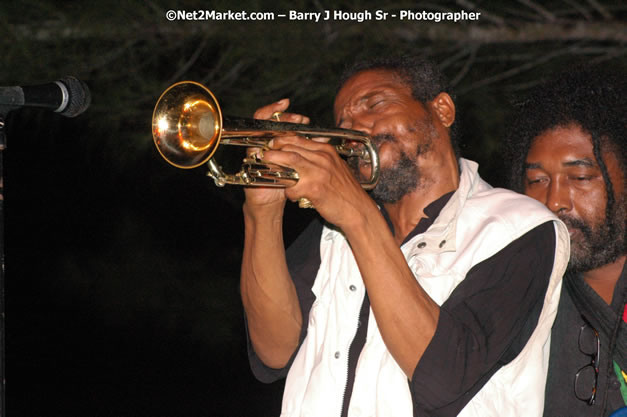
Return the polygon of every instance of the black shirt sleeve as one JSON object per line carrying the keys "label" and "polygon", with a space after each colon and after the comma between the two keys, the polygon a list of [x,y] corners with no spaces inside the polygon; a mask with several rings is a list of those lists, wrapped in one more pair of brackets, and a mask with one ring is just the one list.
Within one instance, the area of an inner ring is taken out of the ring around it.
{"label": "black shirt sleeve", "polygon": [[[290,246],[286,252],[288,270],[295,285],[300,304],[303,318],[299,346],[306,336],[309,313],[315,298],[312,289],[320,264],[320,241],[324,223],[316,217]],[[267,367],[256,354],[247,333],[247,346],[249,362],[254,376],[262,382],[270,383],[287,376],[288,371],[298,351],[298,347],[285,367],[280,369],[275,369]]]}
{"label": "black shirt sleeve", "polygon": [[439,319],[434,336],[417,366],[410,383],[416,416],[421,411],[430,416],[455,416],[485,384],[498,369],[513,360],[523,349],[535,328],[539,319],[553,266],[556,239],[553,222],[547,222],[535,228],[488,259],[474,266],[441,307]]}

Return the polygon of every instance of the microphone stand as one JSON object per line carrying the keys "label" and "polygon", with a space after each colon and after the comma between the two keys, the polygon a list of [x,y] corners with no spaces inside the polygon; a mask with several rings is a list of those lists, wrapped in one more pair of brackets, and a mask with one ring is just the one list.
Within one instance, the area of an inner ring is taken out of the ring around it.
{"label": "microphone stand", "polygon": [[5,328],[5,235],[4,212],[4,151],[6,148],[6,139],[5,120],[9,109],[0,105],[0,417],[6,416],[5,411],[6,406],[5,399],[6,388],[5,365],[5,339],[6,335]]}
{"label": "microphone stand", "polygon": [[[4,207],[4,189],[3,185],[4,179],[4,151],[6,147],[6,127],[5,122],[8,112],[25,104],[22,87],[10,87],[8,96],[4,98],[5,102],[0,103],[0,417],[4,417],[6,408],[6,387],[5,346],[6,338],[5,315],[5,230]],[[82,82],[73,77],[69,76],[54,83],[58,85],[53,88],[52,84],[41,86],[30,86],[30,92],[32,101],[29,105],[37,107],[44,107],[49,108],[49,102],[59,94],[59,88],[64,91],[62,103],[55,111],[60,111],[63,116],[73,117],[86,110],[92,100],[88,87]],[[50,88],[55,92],[51,93]]]}

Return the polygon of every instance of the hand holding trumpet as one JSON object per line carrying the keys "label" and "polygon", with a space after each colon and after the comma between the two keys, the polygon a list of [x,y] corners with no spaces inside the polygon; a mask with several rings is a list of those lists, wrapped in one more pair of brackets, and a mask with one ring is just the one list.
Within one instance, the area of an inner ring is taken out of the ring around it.
{"label": "hand holding trumpet", "polygon": [[[286,187],[278,190],[246,187],[246,204],[257,205],[269,204],[275,201],[282,201],[286,198],[292,201],[308,200],[326,220],[340,227],[352,218],[354,213],[370,199],[334,146],[327,143],[329,139],[325,137],[307,139],[297,135],[278,136],[268,143],[268,149],[264,150],[252,149],[264,163],[289,168],[298,173],[299,181],[286,180],[282,182]],[[283,112],[289,107],[289,99],[284,99],[258,109],[253,116],[257,119],[271,119],[282,122],[309,124],[309,118],[299,114]]]}
{"label": "hand holding trumpet", "polygon": [[[372,189],[377,183],[379,172],[378,154],[368,135],[354,130],[320,128],[308,126],[309,118],[302,115],[284,112],[289,107],[289,99],[284,99],[258,109],[254,119],[225,116],[212,92],[201,84],[189,81],[173,84],[161,94],[153,113],[152,128],[155,145],[166,161],[179,168],[190,169],[207,163],[209,170],[208,174],[220,188],[227,184],[244,186],[258,189],[245,191],[247,197],[245,208],[253,205],[257,211],[267,208],[276,213],[275,208],[283,208],[286,198],[297,201],[302,208],[304,199],[309,199],[322,215],[327,193],[365,196],[364,190],[347,191],[357,183],[339,155],[351,158],[359,158],[371,165],[370,177],[359,183],[365,189]],[[247,146],[249,156],[239,172],[232,174],[225,173],[213,157],[217,147],[224,145]],[[271,189],[288,187],[288,190]],[[340,175],[331,177],[331,173]]]}
{"label": "hand holding trumpet", "polygon": [[[254,114],[254,119],[261,120],[270,120],[280,122],[285,122],[305,124],[309,124],[311,120],[307,117],[302,115],[291,113],[284,113],[290,105],[289,99],[286,98],[260,108]],[[255,206],[255,210],[259,210],[260,206],[262,207],[276,204],[282,208],[286,198],[284,188],[245,187],[246,205]],[[256,155],[256,158],[264,162],[268,162],[264,154],[268,151],[260,148],[249,148],[247,154],[250,156]],[[286,187],[292,186],[295,182],[290,180],[283,183]]]}

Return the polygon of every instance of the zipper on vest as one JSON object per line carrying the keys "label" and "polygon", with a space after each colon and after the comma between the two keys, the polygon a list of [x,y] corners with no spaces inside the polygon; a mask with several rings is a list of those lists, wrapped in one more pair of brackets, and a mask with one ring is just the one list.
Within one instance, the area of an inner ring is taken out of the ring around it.
{"label": "zipper on vest", "polygon": [[346,380],[344,389],[342,395],[342,405],[340,417],[347,417],[348,409],[349,402],[345,402],[348,386],[349,380],[348,382],[349,374],[349,364],[350,352],[351,350],[349,345],[349,347],[346,362]]}
{"label": "zipper on vest", "polygon": [[[357,324],[352,342],[349,346],[347,353],[346,366],[346,380],[344,390],[342,396],[342,402],[341,417],[348,417],[348,409],[356,375],[356,370],[358,359],[365,344],[367,332],[370,306],[368,295],[365,293],[361,308],[359,314]],[[351,379],[351,367],[353,371]]]}

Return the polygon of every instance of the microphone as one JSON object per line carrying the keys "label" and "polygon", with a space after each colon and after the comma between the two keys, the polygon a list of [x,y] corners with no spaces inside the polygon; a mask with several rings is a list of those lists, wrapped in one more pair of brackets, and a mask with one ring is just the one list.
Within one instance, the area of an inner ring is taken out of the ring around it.
{"label": "microphone", "polygon": [[50,83],[28,86],[20,86],[0,87],[0,108],[7,107],[11,110],[23,107],[37,107],[49,109],[62,115],[68,117],[74,117],[85,111],[89,106],[91,102],[91,95],[89,89],[85,83],[72,76],[67,76],[59,80]]}

